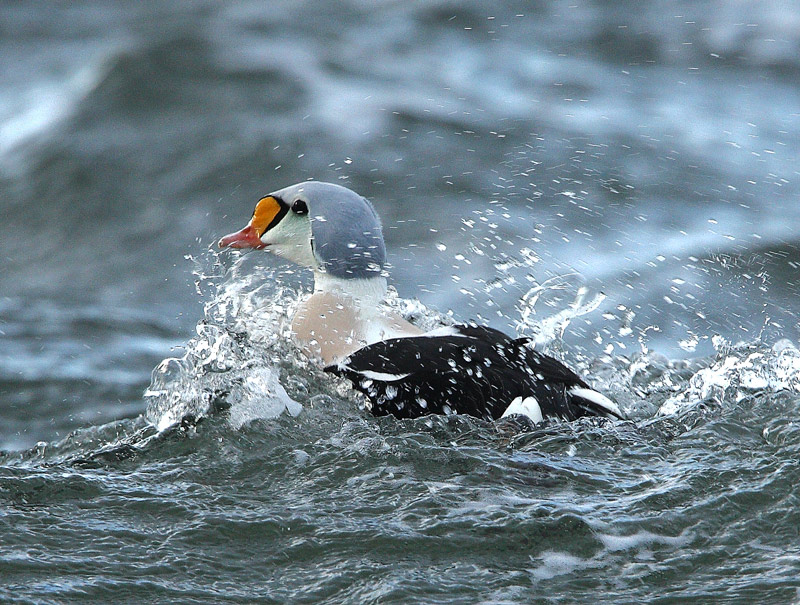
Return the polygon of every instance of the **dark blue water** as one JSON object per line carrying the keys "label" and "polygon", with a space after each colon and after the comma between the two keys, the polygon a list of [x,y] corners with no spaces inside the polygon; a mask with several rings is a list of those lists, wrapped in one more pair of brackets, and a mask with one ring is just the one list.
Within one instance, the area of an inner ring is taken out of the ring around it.
{"label": "dark blue water", "polygon": [[[366,3],[356,2],[6,3],[0,7],[0,505],[0,600],[11,602],[522,602],[671,601],[791,603],[800,600],[800,430],[800,302],[800,8],[794,3],[670,2]],[[312,366],[286,339],[286,321],[309,278],[265,254],[211,253],[215,238],[243,225],[261,194],[307,178],[339,182],[371,198],[384,221],[396,310],[425,326],[469,318],[530,337],[577,369],[630,414],[630,423],[551,423],[529,432],[511,423],[487,424],[466,418],[374,419],[349,390]]]}

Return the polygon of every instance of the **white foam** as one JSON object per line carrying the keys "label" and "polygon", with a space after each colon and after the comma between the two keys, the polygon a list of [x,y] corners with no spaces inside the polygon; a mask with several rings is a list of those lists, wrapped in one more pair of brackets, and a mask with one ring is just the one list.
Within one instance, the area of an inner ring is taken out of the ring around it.
{"label": "white foam", "polygon": [[780,341],[771,350],[759,345],[741,345],[728,349],[725,343],[717,343],[721,353],[711,366],[699,370],[690,378],[688,388],[664,402],[657,413],[662,416],[674,414],[701,401],[713,400],[722,401],[727,399],[737,401],[749,395],[760,392],[777,392],[786,390],[800,393],[800,351],[788,341]]}
{"label": "white foam", "polygon": [[688,543],[690,537],[685,532],[677,536],[664,536],[645,531],[639,532],[625,536],[597,533],[597,537],[601,540],[606,548],[610,551],[640,550],[655,544],[677,546]]}
{"label": "white foam", "polygon": [[540,554],[541,565],[531,570],[531,575],[535,578],[541,580],[551,579],[556,576],[568,574],[577,569],[582,569],[591,565],[591,560],[585,560],[564,552],[547,551]]}

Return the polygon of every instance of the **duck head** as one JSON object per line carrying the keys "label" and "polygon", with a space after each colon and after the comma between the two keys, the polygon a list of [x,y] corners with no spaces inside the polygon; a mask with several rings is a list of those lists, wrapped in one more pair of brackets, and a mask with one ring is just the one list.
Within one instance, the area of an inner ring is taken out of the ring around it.
{"label": "duck head", "polygon": [[302,266],[343,279],[362,279],[380,276],[387,261],[380,220],[371,203],[360,195],[342,186],[330,183],[310,181],[293,185],[264,196],[257,203],[250,222],[241,230],[221,238],[218,243],[220,247],[265,249]]}

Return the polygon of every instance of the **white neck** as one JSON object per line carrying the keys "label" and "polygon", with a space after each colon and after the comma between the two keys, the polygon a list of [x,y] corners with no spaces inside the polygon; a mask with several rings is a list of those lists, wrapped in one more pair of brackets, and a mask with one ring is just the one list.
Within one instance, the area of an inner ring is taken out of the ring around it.
{"label": "white neck", "polygon": [[373,315],[377,310],[378,305],[383,301],[387,291],[387,281],[383,276],[359,279],[347,279],[336,277],[324,272],[314,271],[314,294],[330,294],[342,298],[346,298],[351,300],[354,308],[361,314]]}

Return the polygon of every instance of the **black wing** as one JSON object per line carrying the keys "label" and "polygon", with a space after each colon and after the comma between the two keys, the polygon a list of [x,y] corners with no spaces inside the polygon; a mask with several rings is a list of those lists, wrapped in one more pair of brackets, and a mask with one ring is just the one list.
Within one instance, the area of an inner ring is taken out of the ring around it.
{"label": "black wing", "polygon": [[339,365],[329,366],[326,370],[346,377],[370,399],[372,412],[377,415],[391,414],[400,418],[411,418],[429,414],[465,413],[482,418],[492,418],[497,416],[495,409],[505,398],[502,387],[491,368],[493,364],[501,372],[503,365],[488,342],[458,333],[455,328],[450,335],[426,336],[392,339],[369,345],[357,351]]}

